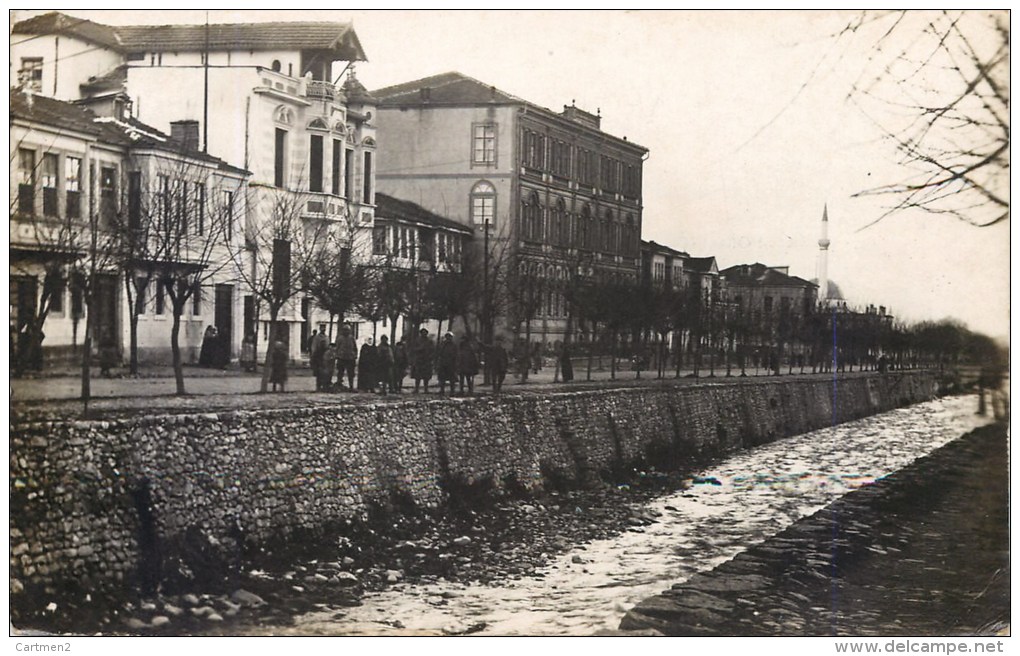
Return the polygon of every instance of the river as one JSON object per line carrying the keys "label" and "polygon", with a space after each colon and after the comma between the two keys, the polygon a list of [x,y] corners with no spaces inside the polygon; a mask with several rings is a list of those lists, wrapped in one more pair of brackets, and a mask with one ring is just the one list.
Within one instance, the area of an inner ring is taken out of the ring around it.
{"label": "river", "polygon": [[975,396],[945,398],[790,438],[733,455],[699,473],[690,488],[655,499],[646,510],[658,520],[611,538],[580,545],[560,555],[533,576],[486,585],[453,583],[399,584],[364,597],[362,606],[342,610],[328,609],[299,615],[291,626],[233,627],[242,633],[308,635],[445,635],[465,633],[496,635],[588,635],[617,629],[624,613],[635,604],[701,571],[711,569],[854,489],[889,474],[988,421],[975,415]]}

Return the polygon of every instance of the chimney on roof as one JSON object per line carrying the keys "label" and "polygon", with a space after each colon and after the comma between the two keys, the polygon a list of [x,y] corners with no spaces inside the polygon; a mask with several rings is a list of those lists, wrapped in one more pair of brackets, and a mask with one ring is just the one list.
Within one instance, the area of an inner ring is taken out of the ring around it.
{"label": "chimney on roof", "polygon": [[171,122],[171,138],[181,143],[185,151],[195,151],[199,150],[199,122],[196,120],[180,120]]}
{"label": "chimney on roof", "polygon": [[426,86],[420,89],[421,100],[426,103],[430,102],[431,94],[431,87]]}

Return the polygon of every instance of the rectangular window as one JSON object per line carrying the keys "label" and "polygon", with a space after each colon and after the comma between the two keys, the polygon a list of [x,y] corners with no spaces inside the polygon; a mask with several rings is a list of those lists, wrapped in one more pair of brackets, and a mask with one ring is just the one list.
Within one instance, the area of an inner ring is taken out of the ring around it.
{"label": "rectangular window", "polygon": [[386,231],[385,227],[375,227],[373,230],[373,255],[386,255]]}
{"label": "rectangular window", "polygon": [[363,182],[363,202],[366,204],[372,204],[372,152],[364,152],[364,159]]}
{"label": "rectangular window", "polygon": [[158,210],[164,226],[169,225],[170,219],[171,202],[170,187],[170,181],[168,175],[157,174],[158,198]]}
{"label": "rectangular window", "polygon": [[448,261],[447,256],[447,236],[444,234],[440,234],[438,237],[438,261],[444,263]]}
{"label": "rectangular window", "polygon": [[144,277],[137,277],[135,283],[135,315],[140,316],[144,315],[146,303],[146,295],[148,279]]}
{"label": "rectangular window", "polygon": [[226,236],[227,240],[232,240],[233,235],[234,215],[233,211],[234,199],[234,192],[228,191],[224,191],[224,215]]}
{"label": "rectangular window", "polygon": [[770,296],[764,296],[764,310],[767,314],[772,311],[773,303],[773,298]]}
{"label": "rectangular window", "polygon": [[44,216],[54,217],[58,216],[58,191],[57,187],[59,159],[57,155],[52,153],[47,153],[43,155],[41,170],[41,183],[43,195],[43,212]]}
{"label": "rectangular window", "polygon": [[163,280],[157,280],[155,287],[155,314],[158,316],[163,316],[165,309],[165,286]]}
{"label": "rectangular window", "polygon": [[81,217],[81,159],[74,157],[65,157],[65,179],[66,209],[67,217],[71,219],[77,219]]}
{"label": "rectangular window", "polygon": [[73,319],[81,319],[84,315],[84,297],[83,292],[85,284],[83,275],[79,273],[75,273],[72,277],[71,282],[71,314]]}
{"label": "rectangular window", "polygon": [[496,126],[492,124],[478,124],[473,126],[473,156],[472,160],[474,164],[494,165],[496,161]]}
{"label": "rectangular window", "polygon": [[117,172],[115,167],[100,167],[100,215],[102,220],[108,225],[112,222],[116,215],[117,211]]}
{"label": "rectangular window", "polygon": [[309,174],[310,172],[309,187],[310,191],[315,192],[323,192],[323,137],[320,135],[311,135],[310,140],[310,151]]}
{"label": "rectangular window", "polygon": [[344,194],[346,198],[353,201],[355,176],[354,157],[354,151],[350,149],[345,149],[345,160],[344,164],[345,182],[345,192]]}
{"label": "rectangular window", "polygon": [[59,315],[63,315],[64,311],[64,303],[65,281],[62,275],[58,274],[50,274],[46,276],[46,283],[50,286],[49,309],[49,314]]}
{"label": "rectangular window", "polygon": [[484,226],[487,222],[490,226],[494,223],[494,206],[495,198],[490,196],[472,196],[472,211],[473,223]]}
{"label": "rectangular window", "polygon": [[129,229],[134,231],[141,229],[141,173],[136,171],[128,172],[128,225]]}
{"label": "rectangular window", "polygon": [[333,195],[339,196],[341,187],[341,167],[343,146],[343,142],[334,138],[332,141],[332,155],[331,160],[332,168],[331,191]]}
{"label": "rectangular window", "polygon": [[19,160],[18,210],[21,214],[34,215],[34,190],[36,178],[35,161],[35,150],[19,148],[18,152]]}
{"label": "rectangular window", "polygon": [[204,183],[196,182],[194,185],[194,195],[196,223],[197,235],[205,235],[205,229],[206,195],[206,187]]}
{"label": "rectangular window", "polygon": [[177,221],[180,234],[185,235],[188,233],[190,219],[189,214],[188,187],[187,181],[179,180],[178,206],[177,209]]}
{"label": "rectangular window", "polygon": [[202,288],[200,283],[196,281],[193,288],[192,295],[193,306],[192,309],[192,315],[197,317],[201,315],[202,303]]}
{"label": "rectangular window", "polygon": [[21,70],[19,71],[21,83],[26,89],[30,89],[36,92],[42,92],[43,59],[40,57],[24,57],[21,61]]}
{"label": "rectangular window", "polygon": [[286,160],[287,131],[276,127],[275,133],[274,162],[274,185],[281,188],[285,186],[286,178],[285,170]]}

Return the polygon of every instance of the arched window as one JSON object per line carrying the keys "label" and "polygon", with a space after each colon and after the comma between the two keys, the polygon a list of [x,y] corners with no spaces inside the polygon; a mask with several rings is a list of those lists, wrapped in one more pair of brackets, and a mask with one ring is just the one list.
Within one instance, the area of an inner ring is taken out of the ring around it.
{"label": "arched window", "polygon": [[592,223],[591,210],[589,204],[584,204],[580,213],[578,229],[578,247],[590,250],[592,237]]}
{"label": "arched window", "polygon": [[537,192],[533,192],[525,198],[522,205],[522,239],[532,241],[539,241],[541,238],[541,212],[542,210]]}
{"label": "arched window", "polygon": [[491,228],[495,223],[496,189],[489,181],[481,180],[476,183],[472,188],[470,194],[470,214],[473,224],[477,226],[485,226],[487,223]]}
{"label": "arched window", "polygon": [[564,246],[568,245],[568,235],[569,227],[567,218],[565,201],[561,198],[556,200],[553,211],[551,213],[549,241],[554,244]]}
{"label": "arched window", "polygon": [[636,232],[635,227],[634,215],[628,214],[626,220],[625,250],[625,254],[629,256],[634,255],[636,248],[634,237]]}
{"label": "arched window", "polygon": [[281,105],[274,110],[274,121],[280,125],[289,126],[293,125],[294,121],[294,109]]}
{"label": "arched window", "polygon": [[276,59],[274,59],[271,64],[271,70],[275,72],[280,72],[282,68],[282,66],[280,61]]}
{"label": "arched window", "polygon": [[321,118],[316,118],[309,122],[307,128],[313,130],[321,130],[325,131],[329,129],[326,121]]}
{"label": "arched window", "polygon": [[614,226],[613,219],[613,214],[611,210],[606,210],[603,221],[601,235],[602,241],[600,246],[603,252],[611,252],[613,240],[613,230]]}

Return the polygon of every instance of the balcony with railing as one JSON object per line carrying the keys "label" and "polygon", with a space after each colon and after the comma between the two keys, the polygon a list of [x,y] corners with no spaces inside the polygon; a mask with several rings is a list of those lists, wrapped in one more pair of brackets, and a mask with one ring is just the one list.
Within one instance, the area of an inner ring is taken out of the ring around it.
{"label": "balcony with railing", "polygon": [[311,99],[331,101],[335,100],[337,93],[335,85],[327,81],[315,80],[307,80],[305,87],[305,96]]}

